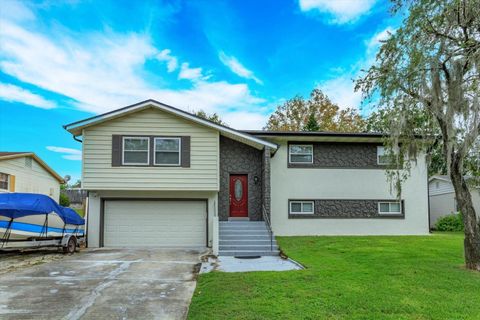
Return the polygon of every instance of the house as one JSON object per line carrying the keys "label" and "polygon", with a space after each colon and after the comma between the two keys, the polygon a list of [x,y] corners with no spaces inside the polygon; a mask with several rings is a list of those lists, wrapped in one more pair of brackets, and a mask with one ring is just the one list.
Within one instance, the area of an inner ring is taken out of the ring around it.
{"label": "house", "polygon": [[[453,185],[449,177],[445,175],[434,175],[429,180],[429,198],[430,206],[429,210],[430,214],[430,228],[435,228],[436,223],[440,218],[450,214],[457,214],[458,212],[455,193]],[[476,213],[480,218],[480,189],[477,187],[470,189],[472,200]]]}
{"label": "house", "polygon": [[419,235],[428,233],[427,169],[424,157],[420,158],[404,186],[401,200],[391,194],[385,171],[386,166],[381,134],[354,133],[241,131],[213,123],[178,109],[153,100],[149,100],[64,126],[83,145],[82,188],[89,191],[88,226],[89,247],[113,246],[212,246],[215,254],[236,255],[252,253],[256,250],[263,254],[269,250],[276,253],[275,240],[269,241],[270,231],[279,236],[310,235]]}
{"label": "house", "polygon": [[59,202],[60,186],[64,181],[61,176],[52,169],[48,165],[32,152],[0,152],[0,192],[12,192],[37,193],[47,195],[54,199],[55,201]]}

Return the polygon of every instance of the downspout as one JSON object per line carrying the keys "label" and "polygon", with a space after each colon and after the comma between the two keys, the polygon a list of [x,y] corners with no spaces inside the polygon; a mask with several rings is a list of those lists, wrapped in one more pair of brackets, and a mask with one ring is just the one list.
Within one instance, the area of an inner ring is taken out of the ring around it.
{"label": "downspout", "polygon": [[78,138],[77,137],[76,135],[72,135],[74,140],[79,142],[82,143],[84,142]]}

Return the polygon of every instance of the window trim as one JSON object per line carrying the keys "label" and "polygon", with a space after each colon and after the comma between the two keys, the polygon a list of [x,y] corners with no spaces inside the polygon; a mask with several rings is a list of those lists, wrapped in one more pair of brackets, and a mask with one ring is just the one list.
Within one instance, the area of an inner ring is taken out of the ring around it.
{"label": "window trim", "polygon": [[[149,166],[150,164],[150,137],[146,136],[122,136],[122,166],[132,166],[130,165],[137,166]],[[145,163],[132,163],[134,162],[125,163],[125,151],[130,152],[145,152],[143,149],[142,151],[136,150],[125,150],[125,139],[140,139],[147,140],[147,162]]]}
{"label": "window trim", "polygon": [[[181,137],[177,137],[159,136],[155,136],[153,139],[153,166],[161,166],[176,167],[181,166],[182,162],[182,141]],[[158,151],[161,152],[167,152],[174,153],[174,152],[179,154],[178,163],[174,164],[167,164],[163,163],[159,164],[156,163],[156,152],[157,154],[156,145],[156,140],[159,139],[172,140],[176,140],[180,143],[178,144],[179,148],[178,151]]]}
{"label": "window trim", "polygon": [[[314,148],[313,144],[289,144],[288,147],[288,160],[289,164],[313,164],[314,162]],[[311,161],[309,162],[304,162],[292,161],[292,157],[291,159],[292,154],[291,150],[292,146],[307,146],[311,147],[311,153],[294,153],[294,155],[311,155]]]}
{"label": "window trim", "polygon": [[[379,201],[378,204],[378,214],[381,215],[401,215],[403,211],[402,205],[402,201]],[[381,204],[388,204],[389,206],[389,211],[387,212],[381,211]],[[391,209],[391,204],[399,204],[399,211],[392,212]]]}
{"label": "window trim", "polygon": [[7,188],[5,189],[0,187],[0,190],[5,191],[10,191],[10,179],[11,175],[3,172],[0,172],[0,174],[2,174],[6,175],[7,179]]}
{"label": "window trim", "polygon": [[[309,215],[313,215],[315,211],[315,201],[311,200],[290,200],[289,203],[289,214],[292,215],[303,215],[301,214]],[[295,203],[300,203],[301,205],[301,212],[296,212],[292,211],[292,204]],[[310,203],[312,206],[312,211],[310,212],[305,212],[303,211],[303,207],[305,203]]]}

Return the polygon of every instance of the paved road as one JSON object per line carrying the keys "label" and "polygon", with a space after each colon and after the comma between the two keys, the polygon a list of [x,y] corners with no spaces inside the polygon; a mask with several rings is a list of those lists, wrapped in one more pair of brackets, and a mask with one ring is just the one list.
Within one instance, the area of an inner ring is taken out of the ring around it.
{"label": "paved road", "polygon": [[74,254],[58,260],[17,270],[11,270],[7,273],[0,274],[0,319],[162,319],[184,319],[196,284],[195,278],[202,251],[163,249],[97,249]]}

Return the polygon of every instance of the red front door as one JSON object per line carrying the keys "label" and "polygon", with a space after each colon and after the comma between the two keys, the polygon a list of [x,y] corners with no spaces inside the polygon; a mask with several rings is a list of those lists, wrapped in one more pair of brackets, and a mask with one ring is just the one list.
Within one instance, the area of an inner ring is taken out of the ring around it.
{"label": "red front door", "polygon": [[230,175],[230,217],[248,217],[248,180],[247,175]]}

